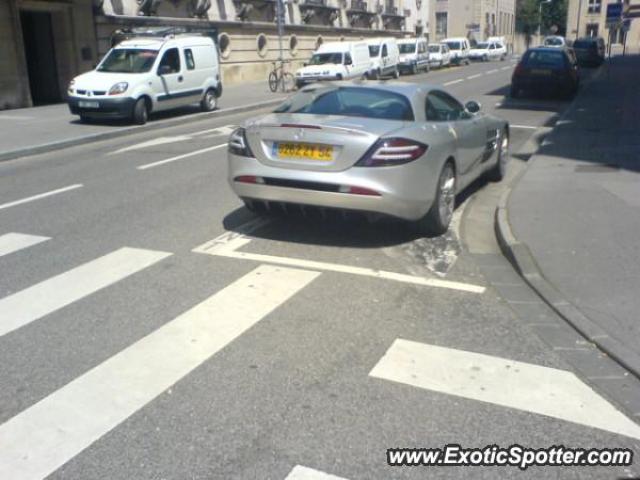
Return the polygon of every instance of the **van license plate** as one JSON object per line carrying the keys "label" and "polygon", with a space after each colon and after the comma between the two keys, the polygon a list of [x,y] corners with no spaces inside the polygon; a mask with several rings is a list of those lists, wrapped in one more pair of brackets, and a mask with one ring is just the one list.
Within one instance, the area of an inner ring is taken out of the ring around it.
{"label": "van license plate", "polygon": [[84,108],[99,108],[99,102],[91,101],[79,101],[79,107]]}

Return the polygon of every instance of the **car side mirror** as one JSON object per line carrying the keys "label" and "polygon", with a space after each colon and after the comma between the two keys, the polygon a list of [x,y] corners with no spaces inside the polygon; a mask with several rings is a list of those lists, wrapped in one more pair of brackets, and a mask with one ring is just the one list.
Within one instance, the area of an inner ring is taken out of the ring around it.
{"label": "car side mirror", "polygon": [[169,74],[172,72],[171,67],[167,65],[161,65],[158,69],[158,75],[161,76]]}
{"label": "car side mirror", "polygon": [[465,107],[466,111],[472,114],[475,114],[481,111],[481,104],[475,101],[470,101],[466,103]]}

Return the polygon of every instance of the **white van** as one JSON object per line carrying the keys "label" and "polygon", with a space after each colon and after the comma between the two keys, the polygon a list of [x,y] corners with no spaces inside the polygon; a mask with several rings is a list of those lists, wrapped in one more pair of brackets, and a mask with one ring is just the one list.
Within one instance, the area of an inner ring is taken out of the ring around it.
{"label": "white van", "polygon": [[301,87],[308,83],[326,80],[340,80],[365,78],[370,68],[369,50],[365,42],[348,42],[330,42],[322,44],[313,54],[311,58],[304,67],[297,70],[295,75],[297,88]]}
{"label": "white van", "polygon": [[213,111],[222,92],[222,87],[217,49],[212,38],[205,36],[187,35],[164,37],[141,37],[123,41],[110,50],[94,71],[75,77],[68,86],[68,102],[71,113],[79,116],[84,121],[93,118],[129,118],[138,124],[146,123],[149,113],[174,108],[199,102],[203,111]]}
{"label": "white van", "polygon": [[429,60],[431,64],[431,67],[436,67],[441,68],[445,66],[449,66],[451,62],[451,57],[450,50],[447,44],[438,43],[436,44],[430,44],[428,48],[429,54]]}
{"label": "white van", "polygon": [[470,44],[467,38],[463,37],[458,37],[454,38],[450,38],[444,39],[441,43],[447,44],[450,50],[451,63],[458,64],[464,64],[468,65],[470,62],[469,58],[470,48]]}
{"label": "white van", "polygon": [[421,70],[428,72],[430,67],[428,45],[426,38],[422,37],[418,37],[416,38],[409,38],[401,39],[397,41],[400,56],[399,59],[399,71],[416,74]]}
{"label": "white van", "polygon": [[395,38],[388,38],[383,38],[371,39],[367,41],[371,63],[371,68],[369,74],[370,78],[378,79],[384,76],[392,76],[399,79],[399,65],[400,57],[398,45]]}

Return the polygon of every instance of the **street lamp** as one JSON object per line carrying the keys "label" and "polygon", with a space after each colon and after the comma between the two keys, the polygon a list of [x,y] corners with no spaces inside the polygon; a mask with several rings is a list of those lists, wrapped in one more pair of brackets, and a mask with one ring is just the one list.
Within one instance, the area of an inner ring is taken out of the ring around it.
{"label": "street lamp", "polygon": [[542,0],[539,5],[539,12],[538,33],[538,43],[540,44],[542,43],[541,38],[541,34],[542,14],[542,8],[543,4],[547,4],[552,3],[552,0]]}

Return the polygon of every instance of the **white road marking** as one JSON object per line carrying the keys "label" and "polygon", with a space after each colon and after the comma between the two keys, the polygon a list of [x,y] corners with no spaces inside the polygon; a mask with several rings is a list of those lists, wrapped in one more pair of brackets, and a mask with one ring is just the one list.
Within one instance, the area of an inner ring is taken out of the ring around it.
{"label": "white road marking", "polygon": [[193,136],[206,135],[210,134],[221,135],[230,135],[236,127],[235,125],[227,125],[219,127],[200,131],[193,133]]}
{"label": "white road marking", "polygon": [[427,278],[398,273],[339,264],[294,258],[242,252],[236,250],[250,243],[250,239],[239,236],[224,244],[212,245],[210,241],[205,245],[209,245],[209,249],[205,249],[203,245],[193,250],[193,252],[239,259],[316,270],[329,271],[396,281],[411,284],[425,286],[451,289],[479,294],[485,292],[485,287],[458,282]]}
{"label": "white road marking", "polygon": [[43,479],[147,404],[230,343],[318,277],[320,273],[262,265],[163,326],[69,383],[0,426],[0,478],[27,480]]}
{"label": "white road marking", "polygon": [[158,161],[147,164],[142,165],[137,167],[138,170],[144,170],[177,161],[182,159],[187,158],[211,151],[221,148],[226,147],[228,143],[224,143],[218,145],[198,150],[184,154]]}
{"label": "white road marking", "polygon": [[39,194],[29,197],[7,203],[3,204],[0,204],[0,210],[8,208],[22,204],[30,202],[69,191],[83,187],[83,184],[75,184],[69,186]]}
{"label": "white road marking", "polygon": [[160,137],[126,147],[120,149],[116,151],[108,153],[108,155],[113,155],[130,151],[135,150],[142,149],[165,144],[178,142],[192,139],[192,135],[181,135],[177,136],[165,137]]}
{"label": "white road marking", "polygon": [[316,470],[304,466],[296,465],[292,470],[287,476],[284,480],[346,480],[346,479],[332,475]]}
{"label": "white road marking", "polygon": [[0,257],[35,245],[50,239],[50,237],[37,236],[18,233],[9,233],[0,236]]}
{"label": "white road marking", "polygon": [[370,372],[370,376],[447,394],[535,413],[635,438],[640,440],[640,426],[632,421],[570,372],[481,354],[397,339],[378,363]]}
{"label": "white road marking", "polygon": [[540,128],[539,126],[518,125],[514,125],[510,124],[509,126],[510,128],[523,129],[529,129],[536,130]]}
{"label": "white road marking", "polygon": [[4,335],[110,285],[147,267],[171,255],[170,253],[125,247],[98,258],[4,298],[0,299],[0,336]]}
{"label": "white road marking", "polygon": [[[239,248],[247,243],[245,235],[249,234],[268,224],[270,219],[262,217],[257,217],[238,227],[233,231],[228,231],[220,235],[212,240],[208,241],[192,250],[193,252],[209,254],[214,254],[221,250],[229,251]],[[242,239],[241,244],[234,243]]]}
{"label": "white road marking", "polygon": [[23,120],[25,121],[34,119],[34,117],[24,116],[4,115],[0,115],[0,120],[9,120],[13,121],[14,120]]}
{"label": "white road marking", "polygon": [[510,70],[513,68],[511,67],[505,66],[507,67],[503,67],[500,69],[504,71],[508,70]]}
{"label": "white road marking", "polygon": [[450,81],[443,84],[444,86],[448,86],[463,82],[465,80],[463,79],[459,79],[451,81]]}
{"label": "white road marking", "polygon": [[496,69],[494,69],[487,71],[485,74],[487,75],[496,73],[500,70]]}
{"label": "white road marking", "polygon": [[476,75],[472,75],[466,78],[469,80],[475,79],[478,78],[479,78],[483,75],[481,74],[474,74]]}

